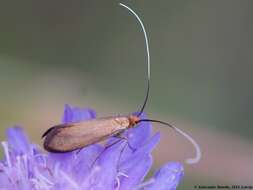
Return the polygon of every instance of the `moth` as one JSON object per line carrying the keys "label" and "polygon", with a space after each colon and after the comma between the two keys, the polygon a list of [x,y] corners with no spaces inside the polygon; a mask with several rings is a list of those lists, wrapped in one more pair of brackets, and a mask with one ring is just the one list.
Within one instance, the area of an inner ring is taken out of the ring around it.
{"label": "moth", "polygon": [[196,156],[194,158],[190,158],[185,161],[189,164],[193,164],[198,162],[201,157],[201,153],[199,145],[195,141],[192,137],[174,126],[168,123],[162,121],[150,119],[141,119],[140,116],[143,112],[145,107],[148,100],[150,88],[150,59],[149,46],[147,34],[144,26],[142,21],[138,15],[130,8],[124,4],[120,3],[119,5],[125,8],[136,18],[142,29],[144,36],[146,46],[147,60],[147,89],[145,98],[144,103],[141,108],[137,115],[121,116],[113,116],[88,120],[80,122],[63,124],[57,125],[50,128],[41,136],[45,138],[44,143],[44,147],[47,151],[51,152],[55,152],[62,153],[71,151],[83,148],[92,144],[100,142],[110,137],[114,136],[119,137],[126,130],[130,128],[137,127],[139,122],[154,122],[162,124],[168,126],[176,131],[182,135],[192,143],[195,148],[196,152]]}

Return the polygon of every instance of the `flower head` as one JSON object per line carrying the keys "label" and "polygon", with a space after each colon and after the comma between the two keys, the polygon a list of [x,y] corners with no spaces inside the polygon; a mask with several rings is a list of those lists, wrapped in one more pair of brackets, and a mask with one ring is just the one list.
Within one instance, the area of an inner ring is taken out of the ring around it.
{"label": "flower head", "polygon": [[[128,140],[122,140],[110,146],[115,141],[115,137],[111,137],[104,145],[94,144],[79,150],[66,153],[45,153],[36,145],[30,143],[28,138],[20,127],[14,127],[7,130],[8,142],[2,142],[4,153],[4,158],[0,163],[0,185],[1,189],[6,190],[76,190],[82,189],[83,190],[89,189],[96,190],[130,190],[134,189],[163,190],[175,190],[183,175],[183,168],[181,164],[172,162],[164,166],[151,178],[144,182],[143,181],[152,165],[152,158],[151,153],[160,139],[159,133],[151,136],[152,128],[149,123],[140,123],[137,127],[127,130],[124,134]],[[91,109],[83,109],[66,105],[62,121],[63,123],[76,122],[96,118],[96,113]],[[146,116],[142,114],[142,119]]]}

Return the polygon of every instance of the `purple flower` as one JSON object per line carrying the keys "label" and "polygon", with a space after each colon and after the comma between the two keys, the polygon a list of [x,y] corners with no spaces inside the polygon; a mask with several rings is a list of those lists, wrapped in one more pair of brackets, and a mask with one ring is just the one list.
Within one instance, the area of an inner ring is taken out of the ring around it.
{"label": "purple flower", "polygon": [[[67,153],[45,153],[36,145],[30,143],[28,138],[20,127],[14,127],[7,130],[8,141],[1,142],[4,150],[4,158],[0,163],[0,184],[1,190],[87,190],[130,190],[134,189],[161,190],[175,190],[183,176],[183,168],[181,164],[172,162],[164,166],[151,178],[144,182],[143,181],[152,165],[152,158],[151,153],[158,142],[160,138],[159,132],[151,137],[152,129],[150,123],[140,123],[138,127],[127,130],[124,134],[128,139],[128,143],[136,150],[131,149],[127,144],[125,139],[104,150],[105,145],[94,144],[80,150]],[[96,112],[90,109],[83,109],[66,105],[62,121],[64,123],[81,121],[96,118]],[[107,140],[107,145],[114,141],[114,137]]]}

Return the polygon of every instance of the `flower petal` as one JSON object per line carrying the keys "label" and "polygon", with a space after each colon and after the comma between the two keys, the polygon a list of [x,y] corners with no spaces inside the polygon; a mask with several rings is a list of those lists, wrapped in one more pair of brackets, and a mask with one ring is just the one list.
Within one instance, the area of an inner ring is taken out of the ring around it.
{"label": "flower petal", "polygon": [[[136,157],[138,155],[150,154],[157,144],[159,142],[160,138],[160,133],[157,133],[154,135],[149,139],[147,141],[144,145],[139,147],[133,152],[133,151],[128,145],[122,154],[121,164],[124,164],[124,162],[128,162],[132,157]],[[130,145],[132,146],[131,143]]]}
{"label": "flower petal", "polygon": [[102,146],[101,146],[97,144],[93,144],[95,145],[91,145],[81,150],[77,155],[74,166],[73,165],[72,171],[74,175],[76,180],[81,184],[83,180],[86,176],[90,174],[90,170],[92,169],[92,164],[93,164],[95,159],[97,159],[100,154],[103,150]]}
{"label": "flower petal", "polygon": [[[92,186],[92,189],[101,190],[107,190],[114,189],[115,184],[115,180],[117,176],[117,167],[119,163],[118,160],[122,150],[123,149],[125,144],[121,142],[119,142],[107,149],[101,154],[99,156],[98,160],[94,164],[91,171],[89,176],[85,178],[84,182],[84,186],[82,186],[82,189],[88,189]],[[89,186],[86,185],[89,184]]]}
{"label": "flower petal", "polygon": [[123,152],[122,157],[120,164],[119,171],[130,177],[127,178],[120,178],[120,183],[122,184],[119,189],[131,189],[141,182],[144,178],[148,172],[152,164],[152,157],[150,156],[151,152],[159,141],[160,139],[160,134],[156,133],[153,137],[148,140],[146,144],[141,147],[139,147],[134,153],[129,147],[125,147],[130,150],[125,155],[124,152],[126,151]]}
{"label": "flower petal", "polygon": [[27,137],[23,131],[23,129],[17,126],[15,127],[9,128],[7,129],[7,133],[8,143],[14,153],[19,155],[21,154],[30,153],[31,148],[30,143]]}
{"label": "flower petal", "polygon": [[182,178],[184,174],[182,164],[181,164],[177,162],[173,162],[167,164],[157,171],[152,179],[148,180],[150,181],[154,181],[152,183],[146,186],[145,185],[145,189],[150,190],[175,190]]}
{"label": "flower petal", "polygon": [[[51,168],[52,167],[56,165],[62,170],[67,171],[69,171],[72,167],[72,163],[74,159],[75,159],[76,153],[76,151],[72,151],[74,152],[60,153],[49,153],[48,156],[47,161],[48,159],[48,166],[49,164]],[[65,164],[67,163],[71,163],[71,164]]]}
{"label": "flower petal", "polygon": [[152,165],[152,158],[150,154],[143,154],[145,155],[141,155],[134,157],[130,160],[120,167],[120,172],[124,174],[129,177],[122,176],[120,179],[120,190],[125,190],[132,189],[138,184],[142,181],[147,174]]}
{"label": "flower petal", "polygon": [[89,108],[84,108],[82,109],[78,107],[74,107],[72,108],[67,104],[66,104],[64,109],[64,113],[62,119],[62,123],[78,122],[86,120],[95,118],[96,116],[96,112],[93,110]]}

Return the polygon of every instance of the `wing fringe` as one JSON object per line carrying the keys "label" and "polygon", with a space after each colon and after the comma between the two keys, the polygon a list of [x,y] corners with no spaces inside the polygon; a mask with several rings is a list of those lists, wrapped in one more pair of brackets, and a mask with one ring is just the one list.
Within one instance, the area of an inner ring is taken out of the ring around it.
{"label": "wing fringe", "polygon": [[48,130],[44,132],[41,138],[43,138],[48,135],[48,133],[52,131],[52,130],[56,128],[56,126],[49,128]]}

